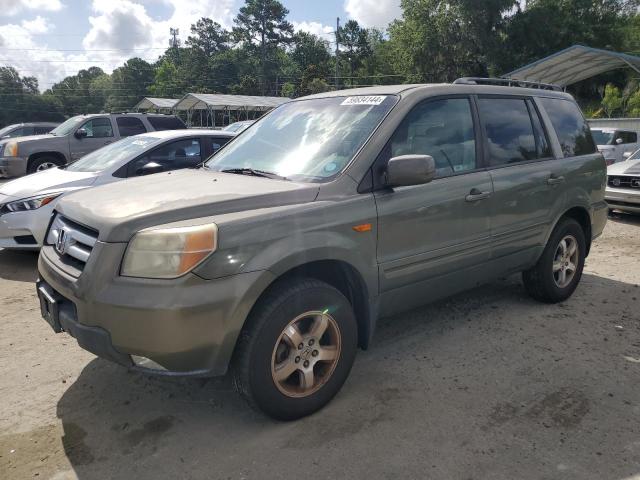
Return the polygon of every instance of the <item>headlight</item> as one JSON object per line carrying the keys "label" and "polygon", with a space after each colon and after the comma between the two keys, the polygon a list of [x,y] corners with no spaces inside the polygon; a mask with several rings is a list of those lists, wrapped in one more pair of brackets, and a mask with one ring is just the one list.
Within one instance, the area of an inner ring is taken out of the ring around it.
{"label": "headlight", "polygon": [[9,141],[11,142],[6,143],[3,156],[8,157],[16,157],[18,154],[18,142],[14,141]]}
{"label": "headlight", "polygon": [[51,194],[34,197],[21,200],[15,201],[5,204],[2,209],[3,213],[12,212],[19,212],[33,210],[37,209],[50,203],[62,193],[54,193],[56,194]]}
{"label": "headlight", "polygon": [[217,249],[217,228],[216,224],[208,223],[203,225],[174,227],[165,228],[161,227],[142,230],[135,235],[127,247],[120,275],[132,277],[170,279],[180,277],[193,269]]}

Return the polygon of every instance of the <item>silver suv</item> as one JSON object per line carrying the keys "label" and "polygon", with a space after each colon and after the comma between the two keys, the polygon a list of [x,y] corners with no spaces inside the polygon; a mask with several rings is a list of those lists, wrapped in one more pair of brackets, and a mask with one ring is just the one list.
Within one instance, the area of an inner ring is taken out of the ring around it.
{"label": "silver suv", "polygon": [[555,90],[483,85],[474,79],[451,85],[398,85],[324,93],[283,104],[255,123],[212,156],[202,168],[147,176],[68,195],[57,204],[40,258],[38,290],[43,315],[55,331],[68,331],[84,349],[133,369],[160,374],[206,376],[225,374],[229,368],[240,393],[268,414],[281,419],[294,419],[318,410],[337,393],[348,376],[358,348],[368,348],[378,318],[391,315],[512,273],[522,272],[526,290],[539,301],[558,302],[567,299],[577,287],[592,240],[601,234],[607,219],[605,162],[573,97]]}
{"label": "silver suv", "polygon": [[181,120],[171,115],[131,113],[103,114],[81,115],[70,118],[47,134],[22,137],[0,141],[0,176],[15,177],[70,163],[95,150],[122,138],[152,131],[182,129],[186,128]]}

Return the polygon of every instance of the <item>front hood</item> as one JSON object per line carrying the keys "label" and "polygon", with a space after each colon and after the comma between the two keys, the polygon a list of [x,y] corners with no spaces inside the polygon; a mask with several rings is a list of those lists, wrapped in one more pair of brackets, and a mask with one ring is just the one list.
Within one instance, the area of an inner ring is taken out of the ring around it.
{"label": "front hood", "polygon": [[316,198],[319,189],[317,185],[296,183],[287,181],[208,171],[203,169],[187,169],[131,179],[75,193],[62,199],[55,209],[71,219],[99,231],[99,240],[111,242],[127,242],[138,231],[144,228],[179,221],[262,208],[311,202]]}
{"label": "front hood", "polygon": [[628,160],[610,165],[607,169],[607,175],[640,175],[640,159],[636,160]]}
{"label": "front hood", "polygon": [[74,172],[58,168],[53,168],[44,171],[25,176],[9,182],[0,186],[0,194],[17,199],[29,198],[37,195],[57,192],[77,188],[89,186],[95,182],[97,177],[97,173],[85,172]]}
{"label": "front hood", "polygon": [[49,134],[44,134],[40,135],[36,135],[17,137],[2,140],[0,143],[5,144],[11,141],[16,141],[20,144],[41,140],[43,139],[58,138],[53,135]]}

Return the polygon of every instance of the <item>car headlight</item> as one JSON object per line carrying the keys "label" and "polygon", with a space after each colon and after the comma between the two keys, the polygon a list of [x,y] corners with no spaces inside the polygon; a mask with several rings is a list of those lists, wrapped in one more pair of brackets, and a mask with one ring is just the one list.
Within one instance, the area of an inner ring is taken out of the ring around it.
{"label": "car headlight", "polygon": [[136,234],[128,245],[121,270],[121,275],[131,277],[167,279],[177,278],[189,272],[215,251],[217,247],[217,226],[211,223],[201,225],[170,227],[158,227],[142,230]]}
{"label": "car headlight", "polygon": [[3,213],[10,213],[34,210],[46,205],[50,203],[59,196],[62,194],[60,193],[54,193],[15,201],[5,204],[2,209]]}
{"label": "car headlight", "polygon": [[18,142],[14,141],[11,141],[5,144],[3,156],[6,157],[14,157],[18,156]]}

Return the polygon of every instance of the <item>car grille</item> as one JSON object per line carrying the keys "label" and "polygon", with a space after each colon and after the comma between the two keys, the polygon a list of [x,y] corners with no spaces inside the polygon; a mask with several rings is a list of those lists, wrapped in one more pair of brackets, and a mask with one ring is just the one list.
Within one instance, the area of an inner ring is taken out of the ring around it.
{"label": "car grille", "polygon": [[608,185],[614,188],[631,189],[635,189],[640,190],[640,176],[608,176]]}
{"label": "car grille", "polygon": [[82,271],[90,256],[98,237],[98,232],[92,229],[77,223],[57,213],[47,235],[46,244],[52,246],[54,250],[63,262],[68,264]]}

